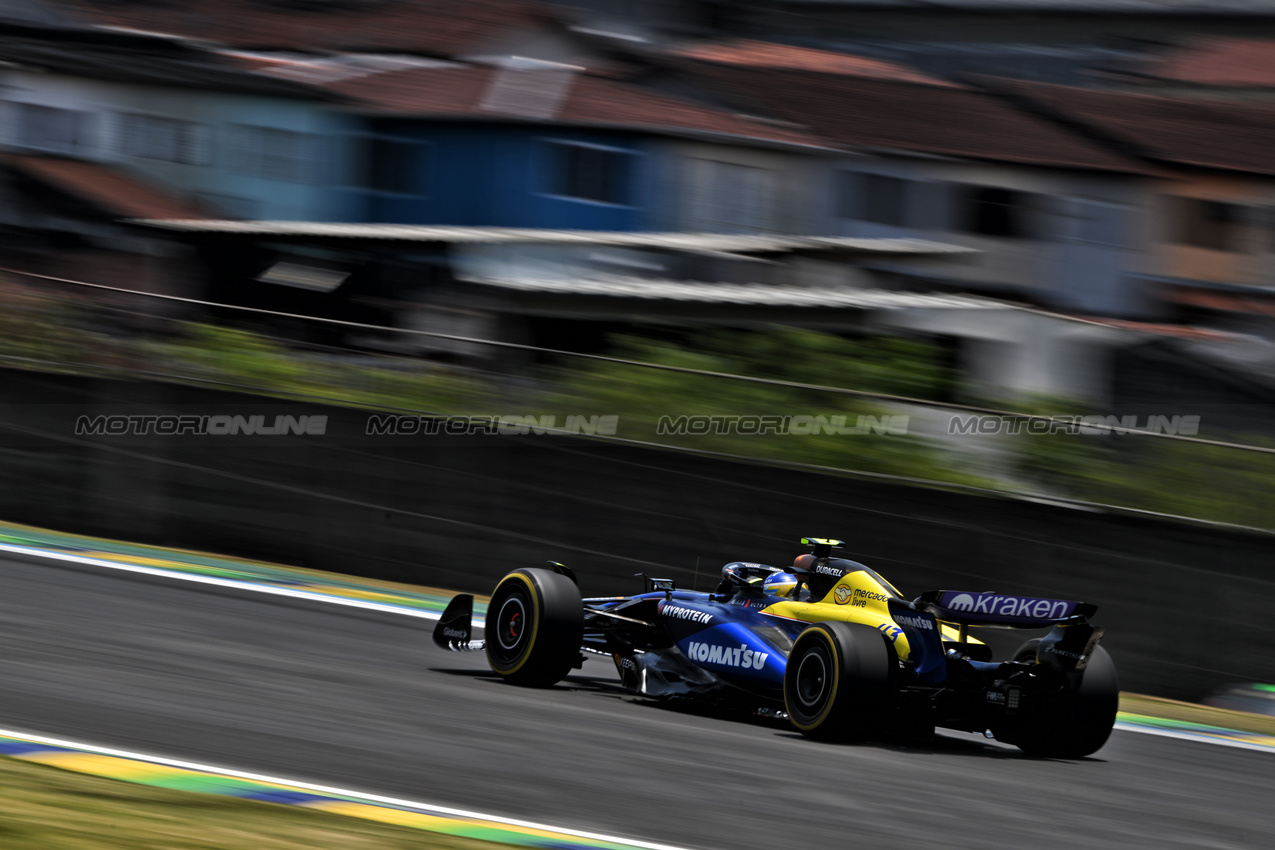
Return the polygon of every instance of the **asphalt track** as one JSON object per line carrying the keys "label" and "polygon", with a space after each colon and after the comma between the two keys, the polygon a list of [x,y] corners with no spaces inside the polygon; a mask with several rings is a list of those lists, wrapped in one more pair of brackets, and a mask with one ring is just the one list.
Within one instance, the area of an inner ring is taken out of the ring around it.
{"label": "asphalt track", "polygon": [[1275,757],[1269,754],[1118,731],[1095,757],[1078,761],[1038,761],[970,735],[944,735],[925,749],[890,745],[830,746],[804,741],[779,724],[738,722],[668,711],[618,691],[609,662],[593,660],[563,685],[543,692],[518,689],[491,678],[482,656],[438,652],[429,641],[429,621],[163,579],[10,558],[0,560],[0,726],[257,772],[696,848],[917,847],[1062,847],[1252,848],[1271,845]]}

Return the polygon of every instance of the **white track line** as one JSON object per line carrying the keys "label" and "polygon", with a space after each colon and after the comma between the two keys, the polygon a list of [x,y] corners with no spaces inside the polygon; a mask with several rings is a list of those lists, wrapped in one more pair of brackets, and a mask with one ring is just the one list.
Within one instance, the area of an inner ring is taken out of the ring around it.
{"label": "white track line", "polygon": [[[265,594],[319,602],[429,620],[440,620],[440,613],[401,606],[356,599],[241,580],[229,579],[183,572],[178,570],[144,566],[36,548],[0,543],[0,552],[4,552],[164,578],[255,592]],[[472,622],[474,627],[481,628],[484,622],[475,618]]]}
{"label": "white track line", "polygon": [[0,735],[22,741],[147,762],[241,779],[252,780],[383,805],[450,817],[464,818],[556,833],[650,850],[687,850],[680,847],[578,830],[477,812],[305,782],[106,747],[75,741],[31,734],[13,730],[0,729]]}

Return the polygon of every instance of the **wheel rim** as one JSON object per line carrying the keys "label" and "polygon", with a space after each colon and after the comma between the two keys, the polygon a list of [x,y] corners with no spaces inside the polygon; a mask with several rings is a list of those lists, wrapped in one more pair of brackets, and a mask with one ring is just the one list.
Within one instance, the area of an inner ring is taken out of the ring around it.
{"label": "wheel rim", "polygon": [[795,680],[795,692],[802,709],[812,715],[818,713],[824,703],[829,685],[828,665],[820,646],[807,653],[800,661]]}
{"label": "wheel rim", "polygon": [[511,595],[502,605],[497,617],[497,638],[502,648],[511,651],[516,651],[525,633],[526,621],[526,609],[522,599],[517,595]]}
{"label": "wheel rim", "polygon": [[493,634],[488,639],[488,647],[493,651],[493,655],[503,664],[513,664],[526,650],[533,625],[530,621],[531,615],[531,608],[528,597],[519,590],[515,590],[502,598],[494,601],[496,616],[493,624]]}

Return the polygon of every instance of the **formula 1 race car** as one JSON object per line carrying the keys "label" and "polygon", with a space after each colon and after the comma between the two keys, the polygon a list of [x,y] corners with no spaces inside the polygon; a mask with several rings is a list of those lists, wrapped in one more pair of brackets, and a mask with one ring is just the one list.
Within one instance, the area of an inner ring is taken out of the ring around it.
{"label": "formula 1 race car", "polygon": [[[471,638],[473,596],[453,598],[435,628],[434,643],[453,651],[485,651],[492,671],[514,684],[542,687],[558,683],[590,653],[612,657],[624,687],[646,697],[748,706],[787,719],[801,734],[819,739],[857,740],[876,735],[931,737],[936,726],[985,733],[1034,755],[1075,759],[1097,751],[1108,738],[1117,714],[1118,688],[1114,664],[1099,642],[1103,631],[1087,622],[1097,607],[1086,603],[984,592],[929,591],[909,602],[879,574],[863,564],[831,556],[841,541],[803,537],[810,550],[786,570],[755,563],[733,562],[723,567],[721,584],[711,593],[678,590],[671,579],[646,579],[648,591],[636,595],[582,599],[573,571],[559,564],[513,571],[497,584],[487,609],[484,641]],[[970,626],[1052,630],[1023,644],[1009,661],[993,661],[989,646],[968,636]]]}

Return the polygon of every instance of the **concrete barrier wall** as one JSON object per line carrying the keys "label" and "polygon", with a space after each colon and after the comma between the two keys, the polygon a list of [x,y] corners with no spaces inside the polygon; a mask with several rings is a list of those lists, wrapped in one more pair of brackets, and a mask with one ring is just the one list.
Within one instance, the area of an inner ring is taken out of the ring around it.
{"label": "concrete barrier wall", "polygon": [[[740,558],[783,566],[802,550],[795,543],[804,534],[846,539],[848,556],[876,568],[910,597],[932,587],[1054,596],[1095,602],[1126,689],[1190,700],[1225,682],[1275,679],[1275,633],[1266,614],[1275,584],[1275,538],[1006,499],[995,499],[768,468],[557,435],[378,437],[364,434],[368,412],[151,383],[129,383],[11,371],[0,374],[0,517],[65,530],[241,555],[316,568],[483,593],[510,568],[559,559],[578,570],[586,593],[607,594],[638,589],[637,572],[676,578],[681,586],[713,587],[723,563]],[[76,418],[102,413],[288,415],[328,415],[324,436],[74,436]],[[996,647],[1010,649],[1031,634],[982,631]]]}

